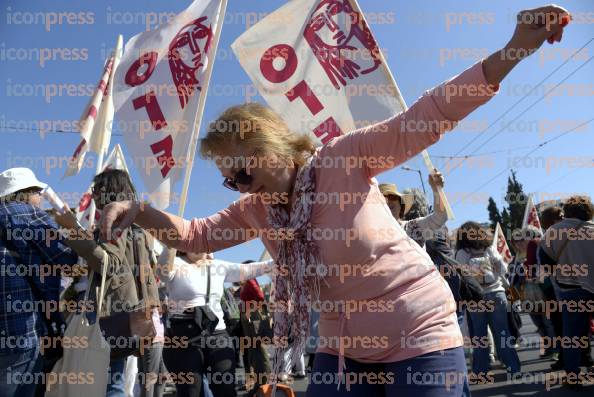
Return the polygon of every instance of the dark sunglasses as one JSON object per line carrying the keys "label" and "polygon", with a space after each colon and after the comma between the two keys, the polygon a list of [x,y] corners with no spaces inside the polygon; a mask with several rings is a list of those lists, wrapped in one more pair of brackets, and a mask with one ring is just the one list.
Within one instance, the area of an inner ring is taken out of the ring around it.
{"label": "dark sunglasses", "polygon": [[233,178],[225,178],[222,185],[231,190],[236,191],[240,190],[236,184],[249,185],[252,183],[253,179],[252,175],[247,174],[246,168],[243,168],[237,172]]}

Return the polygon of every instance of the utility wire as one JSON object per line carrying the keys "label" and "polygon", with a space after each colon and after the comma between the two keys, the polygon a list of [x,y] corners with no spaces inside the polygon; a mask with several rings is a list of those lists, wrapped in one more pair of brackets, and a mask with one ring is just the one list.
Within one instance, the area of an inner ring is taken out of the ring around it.
{"label": "utility wire", "polygon": [[[571,132],[589,123],[594,120],[594,117],[567,131],[566,131],[547,141],[540,144],[535,148],[529,152],[525,154],[522,158],[526,158],[527,157],[547,144],[566,135]],[[468,197],[475,193],[476,193],[496,179],[510,169],[510,167],[505,167],[503,170],[491,178],[474,190],[466,195],[452,205],[455,206],[461,203]]]}
{"label": "utility wire", "polygon": [[[490,124],[488,126],[469,142],[462,147],[454,156],[457,156],[464,150],[481,137],[480,136],[486,132],[500,120],[504,117],[510,112],[519,104],[530,95],[542,84],[565,65],[577,54],[581,51],[593,41],[594,41],[594,37],[589,40],[562,63],[558,66],[544,78],[538,83],[527,93],[521,98],[513,104],[502,114]],[[592,59],[590,58],[575,71],[578,70],[588,62]],[[569,76],[562,81],[562,82],[566,80]],[[480,145],[481,146],[485,145],[484,144]],[[531,107],[527,108],[530,109]]]}
{"label": "utility wire", "polygon": [[[79,131],[75,131],[71,130],[70,131],[58,129],[46,129],[32,128],[34,127],[29,128],[25,128],[21,127],[13,126],[0,125],[0,130],[3,130],[3,132],[16,132],[20,131],[27,132],[34,132],[42,134],[49,133],[68,133],[79,134]],[[123,136],[123,134],[119,133],[112,133],[112,136]]]}

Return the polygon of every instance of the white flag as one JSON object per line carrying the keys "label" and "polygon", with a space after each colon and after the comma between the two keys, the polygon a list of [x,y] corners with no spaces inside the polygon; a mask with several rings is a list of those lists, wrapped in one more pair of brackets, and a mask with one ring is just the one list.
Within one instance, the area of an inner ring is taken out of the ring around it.
{"label": "white flag", "polygon": [[497,223],[494,235],[493,246],[502,257],[504,261],[508,264],[512,261],[513,257],[510,250],[506,240],[502,229],[499,223]]}
{"label": "white flag", "polygon": [[109,147],[111,137],[114,114],[113,95],[113,86],[114,76],[122,56],[123,39],[122,35],[118,35],[116,46],[113,55],[113,64],[110,73],[109,81],[102,102],[100,111],[94,124],[89,143],[89,150],[98,154],[98,156],[103,156]]}
{"label": "white flag", "polygon": [[[240,36],[231,46],[241,64],[265,100],[285,121],[292,131],[309,134],[322,144],[337,136],[388,118],[404,110],[398,88],[394,83],[387,65],[383,61],[377,44],[359,9],[348,0],[331,1],[317,0],[293,0],[269,15]],[[265,249],[260,260],[270,257]]]}
{"label": "white flag", "polygon": [[203,88],[206,84],[208,64],[214,61],[213,42],[221,10],[221,0],[196,0],[185,10],[163,25],[154,30],[136,35],[127,42],[122,59],[115,76],[114,87],[114,102],[120,126],[124,125],[123,132],[127,147],[139,169],[151,201],[157,208],[166,208],[169,204],[173,185],[179,180],[186,165],[200,97],[207,94]]}
{"label": "white flag", "polygon": [[[101,115],[100,119],[106,123],[108,117],[105,113],[106,108],[104,99],[110,82],[111,73],[114,62],[114,58],[112,55],[106,62],[101,79],[83,113],[80,122],[80,132],[81,140],[75,150],[69,161],[64,177],[72,176],[78,174],[82,167],[86,153],[91,150],[90,143],[93,139],[94,127],[99,114]],[[101,126],[101,130],[107,127]],[[112,116],[109,121],[113,120]]]}
{"label": "white flag", "polygon": [[313,134],[322,144],[334,137],[388,118],[404,110],[399,91],[393,80],[370,30],[357,6],[348,0],[293,0],[266,17],[243,34],[232,45],[233,51],[267,103],[284,119],[293,131]]}
{"label": "white flag", "polygon": [[[94,221],[91,221],[91,215],[95,206],[95,205],[92,195],[92,186],[90,186],[81,198],[75,211],[76,217],[81,225],[86,229],[90,229],[100,218],[100,210],[95,209]],[[110,169],[117,169],[125,171],[129,174],[128,168],[120,146],[118,143],[112,150],[103,165],[102,171]]]}
{"label": "white flag", "polygon": [[531,194],[530,196],[529,194],[525,210],[523,221],[522,228],[525,228],[530,225],[537,229],[542,231],[542,229],[537,209],[533,202]]}

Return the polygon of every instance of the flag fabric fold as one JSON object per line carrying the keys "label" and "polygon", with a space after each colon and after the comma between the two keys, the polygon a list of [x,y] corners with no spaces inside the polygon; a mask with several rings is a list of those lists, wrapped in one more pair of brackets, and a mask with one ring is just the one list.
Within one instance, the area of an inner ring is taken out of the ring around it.
{"label": "flag fabric fold", "polygon": [[102,76],[95,91],[83,113],[80,122],[80,133],[81,139],[70,159],[63,178],[76,175],[79,173],[82,167],[86,153],[90,150],[98,148],[95,147],[91,148],[91,141],[97,141],[97,138],[93,139],[94,132],[96,131],[94,127],[98,118],[102,124],[98,128],[104,131],[107,127],[107,122],[111,123],[114,118],[106,114],[106,110],[109,110],[105,100],[110,82],[110,78],[114,62],[114,57],[112,56],[107,61],[104,68]]}

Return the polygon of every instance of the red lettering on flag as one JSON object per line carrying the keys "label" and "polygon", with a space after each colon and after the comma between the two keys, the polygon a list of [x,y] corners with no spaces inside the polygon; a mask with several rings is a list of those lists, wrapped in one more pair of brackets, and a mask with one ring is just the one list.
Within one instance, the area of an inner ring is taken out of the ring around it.
{"label": "red lettering on flag", "polygon": [[167,122],[158,103],[154,90],[152,90],[145,95],[140,96],[134,99],[132,103],[135,110],[145,107],[147,111],[150,120],[154,129],[158,130],[166,126],[167,126]]}
{"label": "red lettering on flag", "polygon": [[[149,79],[153,72],[155,68],[157,62],[158,56],[157,52],[153,51],[144,54],[133,63],[128,70],[125,77],[125,81],[128,85],[133,87],[142,84]],[[146,63],[147,67],[141,75],[137,74],[143,64],[144,66]]]}
{"label": "red lettering on flag", "polygon": [[[281,83],[287,80],[295,73],[298,64],[298,60],[294,49],[290,46],[286,44],[278,44],[268,49],[263,55],[260,61],[260,68],[262,73],[266,79],[273,83]],[[280,70],[276,70],[273,64],[274,60],[279,57],[285,59],[285,66]]]}
{"label": "red lettering on flag", "polygon": [[166,178],[171,169],[175,164],[175,160],[172,155],[173,140],[171,135],[169,135],[162,140],[155,143],[150,146],[152,151],[156,155],[161,152],[163,153],[157,156],[157,160],[161,167],[160,171],[163,178]]}
{"label": "red lettering on flag", "polygon": [[327,119],[317,127],[315,128],[313,132],[317,137],[321,139],[322,143],[325,144],[335,137],[341,136],[342,131],[336,122],[333,117],[330,117]]}
{"label": "red lettering on flag", "polygon": [[325,108],[322,104],[312,91],[306,81],[302,79],[293,89],[285,94],[292,103],[296,98],[301,98],[311,113],[315,115]]}

